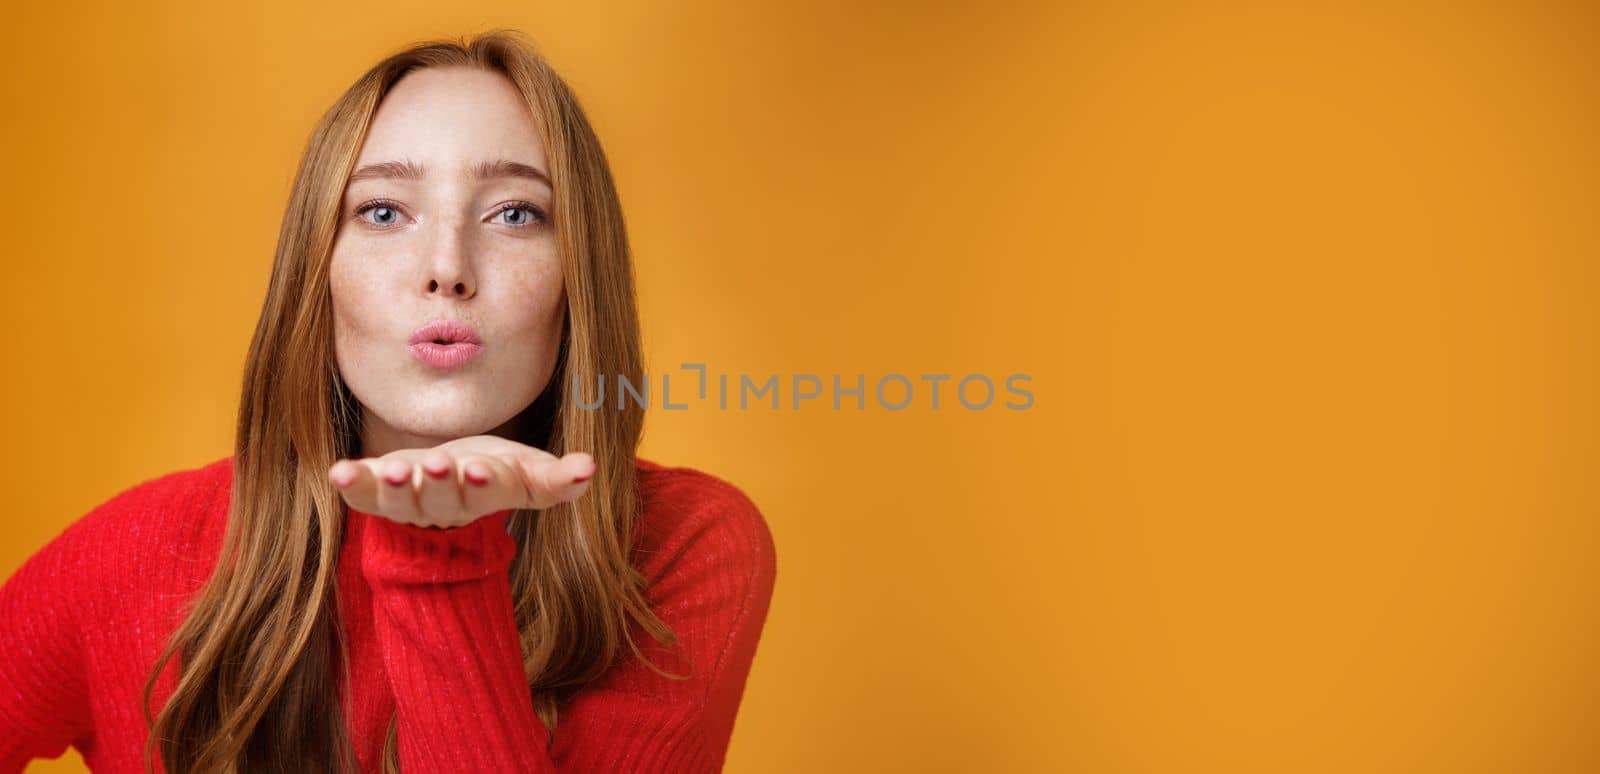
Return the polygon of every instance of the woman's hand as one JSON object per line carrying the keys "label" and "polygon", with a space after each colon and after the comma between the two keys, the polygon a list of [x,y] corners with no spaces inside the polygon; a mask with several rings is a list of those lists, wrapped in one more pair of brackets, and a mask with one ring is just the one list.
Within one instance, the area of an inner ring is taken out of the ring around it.
{"label": "woman's hand", "polygon": [[573,452],[559,458],[546,451],[493,435],[477,435],[457,439],[429,449],[400,449],[380,457],[338,461],[329,469],[329,478],[351,508],[402,523],[443,528],[462,526],[491,513],[513,508],[540,509],[578,498],[587,488],[596,467],[589,453]]}

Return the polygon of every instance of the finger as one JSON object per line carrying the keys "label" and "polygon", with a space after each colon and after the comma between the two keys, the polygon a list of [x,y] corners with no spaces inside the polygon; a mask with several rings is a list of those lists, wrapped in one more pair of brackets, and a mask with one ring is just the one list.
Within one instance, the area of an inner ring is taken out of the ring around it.
{"label": "finger", "polygon": [[591,455],[583,452],[572,452],[560,458],[549,455],[523,455],[518,458],[521,473],[526,482],[532,508],[540,509],[575,499],[583,494],[589,487],[589,481],[597,470]]}
{"label": "finger", "polygon": [[421,475],[420,466],[411,461],[411,456],[392,452],[370,462],[379,479],[377,489],[378,513],[393,520],[413,524],[425,524],[417,498]]}
{"label": "finger", "polygon": [[337,461],[330,469],[330,480],[350,508],[369,513],[376,511],[379,480],[371,467],[358,461],[345,459]]}
{"label": "finger", "polygon": [[525,489],[515,468],[496,455],[467,455],[460,460],[464,523],[504,509],[526,507],[527,498]]}
{"label": "finger", "polygon": [[461,518],[464,504],[460,479],[454,457],[442,449],[436,447],[425,453],[419,463],[421,484],[418,497],[421,514],[428,523],[439,524],[457,523]]}

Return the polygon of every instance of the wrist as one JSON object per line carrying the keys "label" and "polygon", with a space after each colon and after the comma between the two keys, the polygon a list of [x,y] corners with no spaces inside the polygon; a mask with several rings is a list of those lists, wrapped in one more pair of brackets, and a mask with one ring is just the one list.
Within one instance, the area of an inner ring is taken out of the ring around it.
{"label": "wrist", "polygon": [[405,584],[429,584],[470,581],[505,573],[515,555],[516,545],[507,528],[510,508],[486,515],[464,525],[446,528],[421,526],[397,522],[384,517],[352,511],[351,519],[365,518],[361,531],[361,570],[369,581]]}

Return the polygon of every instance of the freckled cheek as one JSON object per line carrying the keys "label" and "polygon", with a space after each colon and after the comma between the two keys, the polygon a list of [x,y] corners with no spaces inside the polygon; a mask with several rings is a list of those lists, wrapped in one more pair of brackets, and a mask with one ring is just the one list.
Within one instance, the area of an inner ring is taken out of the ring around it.
{"label": "freckled cheek", "polygon": [[336,335],[347,343],[359,345],[367,341],[382,328],[380,317],[385,306],[378,301],[385,295],[383,289],[375,285],[375,276],[360,274],[361,256],[341,256],[336,254],[329,271],[330,292]]}
{"label": "freckled cheek", "polygon": [[530,334],[546,332],[554,326],[557,335],[564,310],[564,295],[563,280],[559,264],[552,259],[518,269],[510,279],[508,285],[516,289],[514,308],[517,312],[516,327]]}

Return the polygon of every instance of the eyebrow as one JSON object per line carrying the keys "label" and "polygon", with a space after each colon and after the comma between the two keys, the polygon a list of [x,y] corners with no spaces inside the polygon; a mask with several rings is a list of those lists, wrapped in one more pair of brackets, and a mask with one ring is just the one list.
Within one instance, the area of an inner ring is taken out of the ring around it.
{"label": "eyebrow", "polygon": [[[536,167],[518,162],[502,159],[494,161],[478,163],[469,170],[475,179],[517,178],[531,179],[553,188],[548,176]],[[426,175],[422,165],[406,160],[367,164],[356,170],[349,179],[349,184],[370,179],[421,179]]]}

